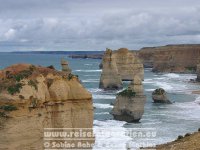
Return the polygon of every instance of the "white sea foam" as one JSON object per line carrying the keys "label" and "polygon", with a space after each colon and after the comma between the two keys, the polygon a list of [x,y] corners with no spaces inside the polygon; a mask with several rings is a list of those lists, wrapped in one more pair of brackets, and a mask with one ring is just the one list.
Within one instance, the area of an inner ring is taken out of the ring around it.
{"label": "white sea foam", "polygon": [[92,66],[92,64],[83,64],[87,66]]}
{"label": "white sea foam", "polygon": [[195,102],[195,103],[199,104],[200,107],[200,96],[197,96]]}
{"label": "white sea foam", "polygon": [[99,79],[88,79],[86,80],[82,80],[83,84],[84,83],[97,82],[99,82]]}
{"label": "white sea foam", "polygon": [[151,92],[155,90],[156,89],[145,89],[145,91]]}
{"label": "white sea foam", "polygon": [[172,90],[173,88],[169,83],[165,82],[155,82],[155,83],[157,86],[166,90]]}
{"label": "white sea foam", "polygon": [[97,115],[102,115],[105,114],[103,115],[110,114],[109,112],[102,112],[100,113],[94,113]]}
{"label": "white sea foam", "polygon": [[116,97],[117,96],[111,95],[99,95],[93,94],[93,99],[115,99]]}
{"label": "white sea foam", "polygon": [[92,76],[96,76],[98,75],[93,75],[89,74],[91,75],[83,75],[86,76],[90,76],[88,77]]}
{"label": "white sea foam", "polygon": [[104,90],[97,88],[88,88],[88,91],[92,93],[101,92]]}
{"label": "white sea foam", "polygon": [[99,127],[104,127],[102,128],[106,127],[104,128],[111,127],[117,127],[115,128],[122,127],[123,129],[123,125],[127,123],[124,121],[110,120],[101,120],[103,121],[99,120],[94,120],[94,128]]}
{"label": "white sea foam", "polygon": [[103,70],[76,70],[73,72],[101,72]]}
{"label": "white sea foam", "polygon": [[163,76],[171,78],[179,78],[181,76],[179,74],[171,73],[167,73],[169,74],[164,74]]}
{"label": "white sea foam", "polygon": [[97,108],[105,109],[109,108],[113,108],[114,107],[109,104],[105,104],[95,103],[92,105]]}

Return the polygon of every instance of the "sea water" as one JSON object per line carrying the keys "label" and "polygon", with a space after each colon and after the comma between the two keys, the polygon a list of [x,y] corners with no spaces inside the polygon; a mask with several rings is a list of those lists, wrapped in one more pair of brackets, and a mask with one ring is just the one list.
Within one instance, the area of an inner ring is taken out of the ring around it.
{"label": "sea water", "polygon": [[[159,144],[168,142],[176,139],[178,135],[183,135],[189,132],[193,132],[200,128],[200,96],[190,93],[195,90],[200,90],[200,86],[197,84],[189,82],[191,79],[195,79],[197,75],[191,74],[176,74],[172,73],[162,74],[151,73],[151,69],[145,69],[145,75],[143,83],[145,95],[147,96],[147,101],[145,105],[145,111],[140,123],[128,123],[121,121],[114,120],[110,112],[113,106],[111,105],[115,100],[115,96],[118,91],[104,91],[98,88],[101,71],[99,67],[101,60],[93,59],[72,59],[63,54],[26,54],[4,53],[0,53],[0,70],[12,64],[19,63],[29,63],[37,65],[46,66],[53,65],[56,69],[61,70],[60,61],[61,58],[65,58],[69,63],[70,68],[73,70],[73,74],[79,75],[78,76],[85,88],[93,94],[93,104],[95,108],[94,113],[94,132],[96,132],[96,144],[93,149],[109,149],[109,145],[115,146],[120,149],[124,149],[141,147],[144,142],[147,146],[153,144]],[[151,140],[144,138],[133,138],[127,135],[112,134],[108,137],[104,138],[98,138],[99,136],[97,130],[103,128],[105,132],[115,128],[122,132],[128,129],[145,129],[152,128],[156,131],[156,135],[153,140]],[[170,105],[160,104],[154,104],[151,97],[152,91],[157,88],[163,88],[167,91],[169,99],[175,103]],[[127,87],[129,82],[124,82],[124,87]]]}

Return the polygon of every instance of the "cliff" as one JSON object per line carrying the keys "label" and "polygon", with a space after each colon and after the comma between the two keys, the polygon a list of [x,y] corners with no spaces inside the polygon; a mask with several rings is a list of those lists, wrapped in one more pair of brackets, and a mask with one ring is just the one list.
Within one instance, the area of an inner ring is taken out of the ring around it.
{"label": "cliff", "polygon": [[[121,48],[121,49],[114,51],[107,49],[103,56],[102,63],[101,68],[102,66],[102,73],[100,83],[101,86],[99,87],[105,87],[103,86],[102,86],[103,80],[107,80],[107,82],[112,82],[109,80],[114,80],[114,79],[119,83],[119,79],[123,81],[127,80],[131,81],[135,75],[136,76],[140,77],[143,81],[144,75],[144,70],[143,65],[140,61],[136,54],[133,52],[132,52],[125,48]],[[111,71],[108,73],[104,73],[107,71],[108,72],[109,69]],[[103,74],[107,74],[106,76]],[[113,79],[111,78],[115,78]]]}
{"label": "cliff", "polygon": [[196,66],[200,57],[200,45],[193,45],[187,44],[189,45],[170,45],[158,47],[154,47],[142,48],[138,53],[139,58],[140,58],[145,65],[146,66],[153,67],[153,71],[156,72],[166,72],[185,73],[195,73],[196,71]]}
{"label": "cliff", "polygon": [[16,64],[4,69],[0,71],[0,135],[0,147],[3,149],[43,149],[43,144],[44,128],[93,128],[93,115],[92,96],[80,83],[78,78],[74,75],[62,71],[58,71],[54,69],[28,64]]}

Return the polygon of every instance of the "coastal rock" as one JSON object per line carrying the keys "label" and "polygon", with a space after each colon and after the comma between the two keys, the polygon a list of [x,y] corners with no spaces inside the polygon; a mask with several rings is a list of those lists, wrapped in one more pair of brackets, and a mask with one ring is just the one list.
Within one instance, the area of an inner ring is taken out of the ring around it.
{"label": "coastal rock", "polygon": [[167,98],[166,91],[164,89],[160,88],[155,90],[154,90],[152,94],[152,98],[155,104],[156,103],[161,103],[172,104],[172,102]]}
{"label": "coastal rock", "polygon": [[68,62],[62,58],[61,61],[62,71],[69,73],[71,73],[71,70],[68,65]]}
{"label": "coastal rock", "polygon": [[105,90],[109,89],[110,90],[117,89],[121,89],[122,87],[122,83],[120,73],[119,75],[117,67],[116,65],[115,58],[112,53],[112,50],[107,49],[105,53],[105,55],[103,59],[103,66],[105,67],[103,67],[101,75],[100,80],[99,88],[105,89]]}
{"label": "coastal rock", "polygon": [[44,128],[93,128],[93,114],[92,95],[81,85],[79,80],[76,76],[63,71],[59,71],[45,67],[30,65],[32,64],[16,64],[4,69],[0,71],[0,128],[1,126],[0,135],[0,147],[3,149],[43,149],[43,144]]}
{"label": "coastal rock", "polygon": [[200,82],[200,64],[198,64],[197,67],[197,81]]}
{"label": "coastal rock", "polygon": [[142,48],[142,49],[138,51],[138,56],[142,61],[146,68],[146,66],[148,66],[153,67],[153,71],[156,72],[164,72],[183,73],[195,73],[196,71],[196,66],[200,57],[200,45],[196,44],[183,44],[181,45],[171,45],[156,47],[152,47]]}
{"label": "coastal rock", "polygon": [[114,119],[122,121],[131,122],[139,122],[140,118],[141,119],[144,112],[144,106],[146,101],[146,97],[147,96],[143,95],[143,88],[140,77],[135,77],[133,81],[131,83],[128,88],[117,94],[116,100],[114,104],[114,106],[111,113],[114,117]]}
{"label": "coastal rock", "polygon": [[105,90],[105,86],[108,90],[109,88],[113,89],[113,87],[121,88],[122,86],[122,81],[130,81],[136,76],[138,76],[142,81],[144,77],[144,70],[143,65],[140,61],[138,57],[132,52],[125,48],[121,48],[121,49],[114,51],[107,49],[103,57],[102,62],[103,63],[99,66],[102,67],[102,73],[100,83],[100,88],[104,88]]}

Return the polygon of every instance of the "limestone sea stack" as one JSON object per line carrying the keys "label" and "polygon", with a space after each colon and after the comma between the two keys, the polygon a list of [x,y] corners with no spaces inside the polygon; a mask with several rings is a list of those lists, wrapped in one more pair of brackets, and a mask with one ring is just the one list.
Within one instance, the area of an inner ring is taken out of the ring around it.
{"label": "limestone sea stack", "polygon": [[61,60],[62,71],[69,73],[71,73],[71,69],[69,68],[68,63],[63,57]]}
{"label": "limestone sea stack", "polygon": [[[143,65],[140,61],[140,60],[137,56],[133,51],[130,51],[126,48],[120,48],[119,50],[113,51],[109,49],[107,49],[103,56],[102,63],[100,66],[102,69],[102,73],[100,81],[100,88],[109,89],[113,89],[113,87],[121,88],[122,86],[122,81],[130,81],[135,77],[133,76],[137,76],[143,80],[144,76],[144,70]],[[112,86],[107,86],[110,85]]]}
{"label": "limestone sea stack", "polygon": [[54,69],[28,64],[15,64],[0,71],[0,135],[0,147],[3,149],[44,149],[43,144],[44,128],[93,128],[93,114],[92,95],[80,84],[79,80],[76,76],[63,71],[58,71]]}
{"label": "limestone sea stack", "polygon": [[167,98],[166,91],[164,89],[160,88],[155,90],[154,90],[152,94],[152,98],[155,104],[156,103],[161,103],[172,104],[172,102]]}
{"label": "limestone sea stack", "polygon": [[109,89],[110,90],[121,89],[122,87],[122,83],[120,74],[118,72],[114,55],[112,54],[112,50],[107,49],[105,53],[105,55],[103,59],[103,64],[102,75],[101,73],[99,88],[105,89],[105,90]]}
{"label": "limestone sea stack", "polygon": [[128,87],[128,88],[117,94],[116,100],[114,104],[114,106],[111,113],[114,117],[114,119],[122,121],[131,122],[139,122],[140,118],[141,119],[144,112],[144,106],[146,101],[146,97],[143,93],[143,88],[142,83],[140,77],[138,77],[136,76]]}

